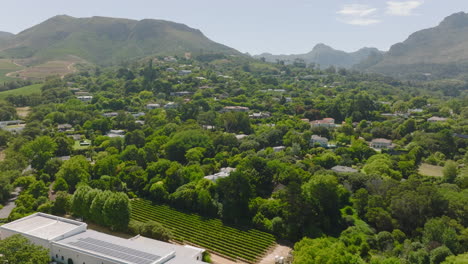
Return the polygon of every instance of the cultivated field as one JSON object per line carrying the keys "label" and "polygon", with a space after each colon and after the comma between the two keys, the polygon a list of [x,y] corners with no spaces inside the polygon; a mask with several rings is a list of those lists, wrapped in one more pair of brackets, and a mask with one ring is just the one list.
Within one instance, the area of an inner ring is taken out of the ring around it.
{"label": "cultivated field", "polygon": [[181,242],[188,242],[204,248],[210,251],[221,255],[233,260],[238,260],[249,263],[257,263],[271,247],[275,245],[275,237],[268,233],[253,229],[248,229],[244,230],[224,225],[220,219],[207,219],[195,214],[189,214],[178,211],[168,206],[158,205],[153,205],[148,201],[139,199],[132,201],[132,219],[138,221],[145,222],[151,220],[157,221],[167,228],[170,229],[174,236],[174,240]]}
{"label": "cultivated field", "polygon": [[73,66],[75,62],[73,61],[49,61],[49,62],[26,68],[20,71],[15,73],[16,76],[20,78],[35,79],[42,79],[48,76],[56,75],[61,76],[71,73],[76,72]]}
{"label": "cultivated field", "polygon": [[40,84],[35,84],[33,85],[27,86],[11,90],[5,91],[0,92],[0,100],[4,99],[9,95],[30,95],[35,93],[40,94],[42,85]]}
{"label": "cultivated field", "polygon": [[420,165],[419,170],[419,174],[426,176],[438,177],[442,177],[443,175],[443,167],[439,166],[432,165],[425,163],[424,163]]}
{"label": "cultivated field", "polygon": [[20,66],[16,64],[10,59],[0,59],[0,82],[12,80],[14,80],[15,75],[13,73],[11,76],[7,76],[8,73],[10,73],[18,71],[23,69],[25,67]]}

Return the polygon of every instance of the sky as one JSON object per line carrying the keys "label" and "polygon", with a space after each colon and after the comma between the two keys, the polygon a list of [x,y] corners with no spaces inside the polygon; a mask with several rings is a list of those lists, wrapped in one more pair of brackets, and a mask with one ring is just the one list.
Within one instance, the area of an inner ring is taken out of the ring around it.
{"label": "sky", "polygon": [[295,54],[309,52],[317,43],[323,43],[340,50],[354,51],[364,47],[376,47],[382,50],[388,50],[392,44],[404,41],[411,33],[422,29],[436,26],[446,17],[457,12],[468,12],[468,0],[316,0],[164,0],[17,0],[2,2],[2,14],[0,18],[0,31],[17,33],[56,15],[64,14],[76,17],[104,16],[137,19],[151,18],[168,20],[185,24],[191,27],[199,29],[209,38],[243,52],[258,54],[265,52],[276,54]]}

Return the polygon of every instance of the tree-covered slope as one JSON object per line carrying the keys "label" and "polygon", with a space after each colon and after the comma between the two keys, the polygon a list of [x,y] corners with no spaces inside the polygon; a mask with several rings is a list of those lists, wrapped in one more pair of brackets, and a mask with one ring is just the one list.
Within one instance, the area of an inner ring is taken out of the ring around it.
{"label": "tree-covered slope", "polygon": [[240,54],[235,50],[210,40],[201,32],[182,24],[160,20],[145,19],[140,21],[126,19],[102,17],[78,18],[67,16],[56,16],[40,24],[21,32],[7,42],[0,54],[6,57],[29,58],[36,62],[65,58],[71,55],[76,56],[96,64],[106,65],[143,57],[151,55],[174,55],[189,52],[197,54],[202,53]]}
{"label": "tree-covered slope", "polygon": [[317,44],[310,52],[305,54],[285,55],[273,55],[268,53],[264,53],[253,57],[258,58],[265,58],[265,60],[270,62],[283,61],[286,63],[293,63],[295,59],[300,59],[304,60],[307,64],[314,63],[321,66],[322,68],[332,66],[343,67],[347,68],[359,63],[367,58],[372,54],[381,54],[381,52],[374,48],[363,48],[355,52],[348,53],[343,51],[337,50],[323,44]]}

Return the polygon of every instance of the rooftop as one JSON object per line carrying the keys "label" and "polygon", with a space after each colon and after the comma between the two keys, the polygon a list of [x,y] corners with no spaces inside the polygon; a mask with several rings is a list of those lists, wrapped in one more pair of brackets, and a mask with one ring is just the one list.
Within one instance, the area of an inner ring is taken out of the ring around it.
{"label": "rooftop", "polygon": [[372,142],[375,143],[386,143],[391,144],[392,142],[392,140],[381,138],[375,138],[377,139],[373,139]]}
{"label": "rooftop", "polygon": [[169,259],[174,257],[175,251],[169,247],[164,248],[160,247],[154,247],[150,245],[109,235],[88,229],[87,231],[59,241],[53,244],[72,249],[99,256],[106,259],[110,259],[117,263],[138,264],[149,264],[164,263]]}
{"label": "rooftop", "polygon": [[215,181],[220,178],[224,178],[230,176],[230,173],[236,170],[234,169],[236,168],[226,167],[220,169],[220,172],[210,175],[203,177],[206,179],[213,181]]}
{"label": "rooftop", "polygon": [[435,116],[432,117],[427,119],[427,121],[447,121],[448,119],[446,118]]}
{"label": "rooftop", "polygon": [[27,235],[43,239],[49,240],[53,240],[59,238],[63,235],[78,229],[82,228],[86,229],[87,224],[76,221],[64,218],[49,215],[40,213],[38,213],[17,220],[13,222],[1,226],[1,228],[13,231]]}
{"label": "rooftop", "polygon": [[161,249],[164,250],[170,250],[175,251],[175,257],[166,262],[168,264],[201,264],[205,262],[195,260],[195,256],[205,250],[187,245],[183,246],[175,245],[156,240],[140,236],[136,237],[131,239],[138,245],[144,245],[148,247]]}
{"label": "rooftop", "polygon": [[354,173],[359,171],[355,169],[350,167],[344,166],[336,166],[332,168],[331,169],[331,170],[336,172],[343,173]]}

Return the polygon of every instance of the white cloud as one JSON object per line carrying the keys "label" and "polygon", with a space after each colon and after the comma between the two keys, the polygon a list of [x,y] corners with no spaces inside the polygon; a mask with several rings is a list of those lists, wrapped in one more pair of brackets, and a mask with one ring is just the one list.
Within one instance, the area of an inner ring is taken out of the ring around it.
{"label": "white cloud", "polygon": [[370,15],[376,12],[378,8],[373,8],[369,6],[365,5],[355,4],[351,4],[349,5],[344,5],[341,10],[337,12],[338,14],[351,16],[360,17],[365,17]]}
{"label": "white cloud", "polygon": [[357,25],[364,26],[378,23],[381,21],[375,17],[375,13],[376,13],[378,9],[367,5],[355,4],[351,4],[349,5],[345,5],[336,13],[340,15],[338,20],[351,25]]}
{"label": "white cloud", "polygon": [[391,15],[400,16],[408,16],[413,15],[413,10],[417,8],[423,4],[425,2],[422,0],[415,0],[411,1],[389,1],[385,4],[387,4],[386,13]]}

